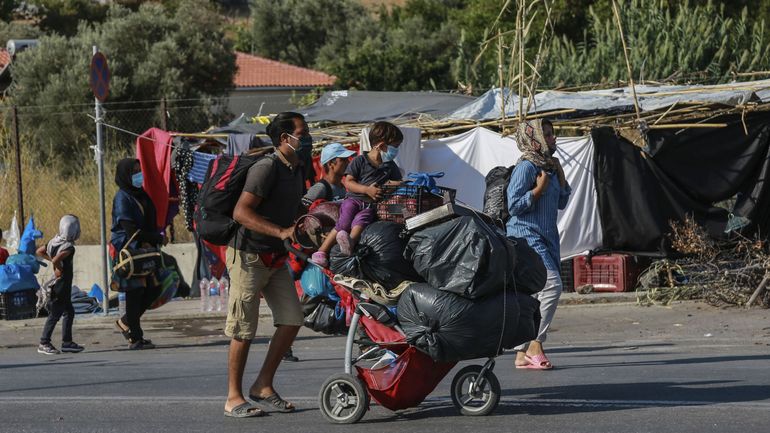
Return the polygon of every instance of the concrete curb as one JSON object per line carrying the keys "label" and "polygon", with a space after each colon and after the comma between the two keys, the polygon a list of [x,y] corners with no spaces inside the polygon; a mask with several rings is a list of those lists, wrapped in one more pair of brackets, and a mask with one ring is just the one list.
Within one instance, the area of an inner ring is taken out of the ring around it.
{"label": "concrete curb", "polygon": [[[190,299],[186,300],[173,301],[156,310],[151,310],[143,317],[143,321],[150,322],[192,320],[220,321],[224,322],[226,318],[226,312],[200,312],[200,299]],[[561,295],[559,305],[573,306],[618,303],[637,304],[637,292],[611,293],[600,293],[580,294],[573,292],[566,292]],[[118,317],[117,311],[111,311],[107,317],[101,314],[93,315],[77,315],[76,322],[78,327],[89,328],[97,328],[112,327],[114,322]],[[0,321],[0,330],[7,329],[21,329],[29,327],[41,327],[45,318],[8,321]],[[262,303],[260,307],[260,319],[269,319],[273,316],[266,304]]]}

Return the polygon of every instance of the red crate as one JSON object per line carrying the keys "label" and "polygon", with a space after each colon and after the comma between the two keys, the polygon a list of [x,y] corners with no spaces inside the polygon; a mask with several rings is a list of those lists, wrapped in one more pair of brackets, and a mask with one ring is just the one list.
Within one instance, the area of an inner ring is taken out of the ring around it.
{"label": "red crate", "polygon": [[594,292],[621,292],[630,291],[635,288],[640,271],[640,267],[631,255],[612,254],[611,255],[583,256],[575,257],[573,265],[574,269],[574,285],[575,289],[592,284]]}
{"label": "red crate", "polygon": [[437,187],[443,194],[432,194],[427,187],[402,185],[403,186],[382,186],[382,198],[376,205],[377,216],[379,220],[395,222],[400,224],[404,224],[405,220],[420,214],[434,209],[448,203],[452,203],[456,194],[456,190],[442,187]]}

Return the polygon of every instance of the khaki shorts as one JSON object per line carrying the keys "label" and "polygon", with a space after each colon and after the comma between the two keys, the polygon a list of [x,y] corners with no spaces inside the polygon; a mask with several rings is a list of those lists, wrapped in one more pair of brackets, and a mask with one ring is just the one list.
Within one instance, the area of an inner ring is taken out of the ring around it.
{"label": "khaki shorts", "polygon": [[303,326],[303,313],[294,284],[286,267],[276,268],[268,268],[262,262],[258,254],[239,251],[229,246],[226,255],[227,265],[231,281],[228,310],[225,333],[229,337],[244,340],[251,340],[255,336],[259,319],[260,294],[264,297],[272,313],[274,325]]}

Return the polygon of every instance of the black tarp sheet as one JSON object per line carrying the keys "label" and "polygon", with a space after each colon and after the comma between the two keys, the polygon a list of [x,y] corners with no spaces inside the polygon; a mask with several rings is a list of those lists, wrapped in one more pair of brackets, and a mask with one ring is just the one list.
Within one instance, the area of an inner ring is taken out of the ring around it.
{"label": "black tarp sheet", "polygon": [[770,113],[755,113],[742,120],[740,115],[723,116],[709,121],[729,123],[725,128],[695,128],[680,130],[652,130],[649,134],[649,149],[646,153],[618,135],[611,128],[597,128],[592,131],[595,153],[595,169],[594,174],[605,248],[619,251],[659,253],[666,255],[670,253],[667,235],[670,231],[670,221],[681,221],[689,214],[714,237],[723,236],[729,212],[715,204],[735,197],[734,215],[748,218],[752,223],[743,234],[759,232],[767,234],[770,227],[770,188],[765,180],[770,168]]}

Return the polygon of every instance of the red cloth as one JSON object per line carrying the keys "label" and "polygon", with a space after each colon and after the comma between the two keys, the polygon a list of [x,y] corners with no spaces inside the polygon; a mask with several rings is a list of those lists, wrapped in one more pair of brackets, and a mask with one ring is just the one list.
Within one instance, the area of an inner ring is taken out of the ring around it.
{"label": "red cloth", "polygon": [[0,246],[0,265],[1,265],[5,264],[9,256],[9,252],[4,248],[1,248]]}
{"label": "red cloth", "polygon": [[265,266],[272,269],[278,269],[283,267],[288,259],[288,255],[285,253],[258,253],[260,259]]}
{"label": "red cloth", "polygon": [[165,228],[169,209],[169,199],[171,188],[171,165],[172,137],[168,132],[157,128],[151,128],[136,139],[136,154],[141,164],[144,180],[143,188],[147,192],[156,208],[156,224],[158,228]]}
{"label": "red cloth", "polygon": [[210,271],[215,278],[221,279],[224,274],[226,267],[226,254],[227,246],[221,246],[212,244],[202,239],[201,239],[205,248],[206,248],[213,254],[217,257],[218,262],[210,265]]}

